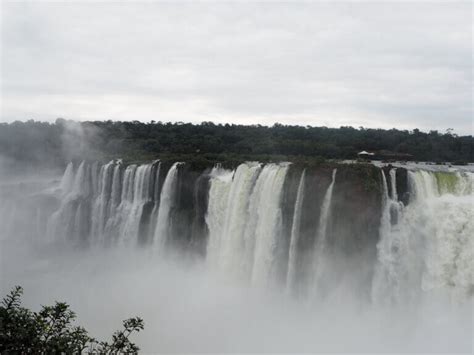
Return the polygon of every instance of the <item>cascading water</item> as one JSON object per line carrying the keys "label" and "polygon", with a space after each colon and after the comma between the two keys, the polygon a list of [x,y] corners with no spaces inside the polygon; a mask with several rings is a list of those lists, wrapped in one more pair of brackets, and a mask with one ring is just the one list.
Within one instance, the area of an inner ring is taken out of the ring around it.
{"label": "cascading water", "polygon": [[122,201],[121,195],[122,187],[122,173],[121,164],[118,164],[114,167],[113,174],[111,192],[111,198],[109,210],[109,214],[112,214],[115,209],[119,206]]}
{"label": "cascading water", "polygon": [[157,220],[154,237],[154,246],[156,250],[161,250],[169,237],[169,219],[171,211],[173,207],[174,199],[176,193],[177,183],[178,166],[182,163],[175,163],[168,172],[164,182],[161,194],[160,203],[158,211]]}
{"label": "cascading water", "polygon": [[[155,221],[158,214],[158,211],[160,203],[160,192],[161,184],[160,186],[161,180],[160,181],[161,166],[161,162],[157,161],[154,162],[158,165],[157,166],[154,178],[153,193],[153,206],[151,214],[151,221]],[[151,228],[150,232],[151,236],[150,236],[152,240],[154,236],[154,228]]]}
{"label": "cascading water", "polygon": [[214,167],[210,174],[211,182],[209,192],[209,203],[206,218],[206,222],[209,230],[209,234],[207,246],[207,260],[212,269],[219,267],[220,258],[221,253],[220,253],[223,235],[223,221],[225,220],[229,193],[232,182],[234,172],[223,169],[219,167]]}
{"label": "cascading water", "polygon": [[88,232],[83,230],[87,224],[84,219],[87,217],[90,206],[87,205],[87,199],[91,196],[92,190],[90,175],[90,167],[83,161],[79,166],[73,178],[72,173],[72,166],[68,165],[66,171],[60,184],[60,190],[63,197],[60,208],[54,213],[50,217],[47,224],[47,238],[51,243],[60,239],[71,239],[75,240],[84,238],[82,234]]}
{"label": "cascading water", "polygon": [[250,196],[255,184],[255,182],[261,170],[261,165],[254,163],[242,164],[233,172],[216,168],[211,174],[212,178],[208,213],[207,218],[210,234],[209,238],[208,257],[210,263],[217,267],[227,270],[231,272],[243,274],[244,266],[244,258],[248,244],[244,238]]}
{"label": "cascading water", "polygon": [[[217,166],[207,169],[184,163],[155,162],[129,165],[116,160],[104,164],[87,162],[68,164],[62,178],[33,184],[0,181],[0,262],[5,271],[1,286],[8,287],[17,282],[36,292],[35,305],[45,294],[70,300],[81,316],[90,317],[92,324],[115,317],[121,312],[143,316],[152,331],[143,333],[148,340],[147,351],[178,352],[191,350],[182,346],[183,323],[196,349],[206,352],[238,351],[340,351],[381,352],[394,349],[398,352],[427,351],[463,351],[470,348],[471,304],[474,295],[473,262],[474,254],[473,173],[467,170],[420,166],[377,167],[366,164],[337,164],[337,171],[324,166],[246,162],[230,170]],[[432,343],[433,334],[442,341]],[[214,325],[210,334],[209,321]]]}
{"label": "cascading water", "polygon": [[332,179],[324,198],[321,210],[314,248],[313,267],[311,291],[311,295],[313,296],[317,295],[321,280],[325,272],[327,255],[326,256],[327,233],[327,228],[331,210],[331,205],[334,186],[336,179],[337,168],[332,171]]}
{"label": "cascading water", "polygon": [[63,176],[61,180],[60,186],[60,190],[63,192],[69,192],[74,182],[74,169],[73,164],[71,161],[67,166]]}
{"label": "cascading water", "polygon": [[[391,168],[389,174],[390,174],[391,190],[391,197],[390,197],[392,201],[398,201],[398,197],[396,183],[396,168]],[[386,180],[383,170],[382,171],[384,182],[384,188],[385,190]]]}
{"label": "cascading water", "polygon": [[69,164],[61,181],[59,190],[62,197],[59,209],[50,216],[48,223],[48,234],[52,242],[60,238],[70,239],[78,243],[85,243],[103,245],[119,245],[136,244],[139,237],[141,222],[144,217],[146,203],[155,204],[156,163],[141,165],[129,165],[124,169],[121,161],[112,161],[98,168],[97,163],[89,164],[83,161],[75,172],[72,164]]}
{"label": "cascading water", "polygon": [[[331,213],[334,196],[353,186],[351,197],[364,200],[364,192],[357,191],[363,180],[343,181],[351,168],[342,167],[336,183],[336,169],[324,173],[329,184],[311,191],[311,185],[319,182],[313,178],[314,170],[303,170],[295,181],[293,190],[288,187],[290,164],[263,164],[252,162],[241,164],[233,171],[217,167],[200,175],[210,182],[204,185],[186,181],[185,163],[174,163],[165,173],[159,160],[149,164],[125,166],[121,161],[112,161],[103,165],[92,163],[68,164],[56,188],[44,190],[42,194],[50,200],[50,210],[32,209],[32,224],[36,226],[36,234],[45,229],[50,242],[78,246],[126,246],[152,244],[152,249],[161,251],[170,240],[176,244],[181,232],[197,227],[202,233],[189,239],[181,238],[186,248],[193,248],[200,239],[204,244],[206,262],[210,268],[263,287],[281,283],[289,295],[296,286],[296,281],[306,283],[298,292],[308,293],[310,298],[327,293],[328,285],[337,273],[335,256],[348,258],[360,249],[349,234],[342,241],[334,222],[348,219],[351,215],[362,213],[357,210],[341,211],[341,199],[336,201],[337,209]],[[442,289],[459,298],[472,294],[473,173],[465,171],[450,171],[405,170],[399,167],[380,171],[382,211],[370,210],[372,214],[380,213],[379,234],[376,263],[366,270],[372,285],[367,285],[374,303],[415,302],[423,293]],[[17,205],[7,209],[2,204],[2,234],[15,232],[8,219],[22,207]],[[205,186],[208,198],[200,207],[203,215],[196,214],[191,205],[187,211],[187,205],[196,199],[198,186]],[[407,191],[398,191],[398,181],[403,181],[405,175]],[[369,231],[369,219],[363,219],[359,227]],[[183,198],[184,188],[192,192],[192,198]],[[292,201],[293,208],[283,208],[284,201]],[[313,212],[307,209],[317,205],[315,222]],[[334,286],[346,281],[334,280]],[[353,243],[357,249],[349,248]]]}
{"label": "cascading water", "polygon": [[[380,241],[378,245],[378,263],[374,277],[372,295],[374,302],[411,303],[416,302],[426,292],[442,293],[459,300],[473,294],[473,254],[474,216],[472,206],[472,173],[433,172],[419,170],[408,172],[410,195],[410,203],[404,208],[388,196],[386,179],[383,174],[384,189],[383,198],[384,207],[380,230]],[[390,211],[395,208],[400,215],[397,221],[390,221]]]}
{"label": "cascading water", "polygon": [[104,229],[109,216],[109,205],[112,186],[114,167],[114,162],[110,162],[100,168],[98,176],[98,187],[97,189],[98,195],[95,199],[92,214],[92,234],[94,239],[93,243],[103,244],[105,243],[104,234]]}
{"label": "cascading water", "polygon": [[304,194],[305,176],[306,170],[303,170],[300,180],[298,188],[297,195],[292,223],[291,236],[289,250],[289,255],[287,277],[286,285],[287,289],[287,293],[290,293],[294,286],[294,282],[296,271],[296,264],[298,256],[297,253],[297,247],[300,236],[301,219],[303,204]]}
{"label": "cascading water", "polygon": [[396,182],[396,170],[391,168],[390,173],[391,186],[392,192],[390,197],[388,190],[388,185],[385,172],[381,169],[382,181],[382,211],[379,231],[380,239],[377,245],[379,263],[376,267],[374,278],[372,293],[372,297],[375,302],[393,302],[399,298],[400,291],[400,276],[395,269],[400,263],[400,259],[403,258],[403,253],[408,253],[408,242],[404,235],[397,232],[397,224],[391,217],[394,210],[397,217],[396,222],[401,213],[403,205],[397,201]]}
{"label": "cascading water", "polygon": [[121,230],[120,242],[124,244],[136,243],[138,239],[139,228],[145,204],[151,201],[152,184],[152,175],[151,177],[152,164],[140,165],[136,170],[134,181],[129,186],[130,190],[129,197],[125,200],[125,204],[124,208],[126,213],[126,219],[122,231]]}
{"label": "cascading water", "polygon": [[275,249],[281,222],[280,200],[288,165],[269,164],[263,167],[255,163],[247,163],[239,166],[235,172],[215,168],[211,174],[211,182],[208,212],[206,220],[209,227],[208,260],[211,265],[231,272],[245,278],[249,278],[254,283],[265,284],[270,280],[274,261]]}
{"label": "cascading water", "polygon": [[[247,230],[245,238],[249,246],[246,253],[250,254],[254,248],[253,254],[252,273],[251,279],[253,284],[266,285],[271,281],[272,273],[275,260],[276,244],[280,235],[282,219],[280,205],[280,201],[285,177],[288,169],[288,165],[279,165],[269,164],[264,167],[256,183],[255,189],[252,195],[249,212],[251,216],[257,216],[256,227],[252,236],[252,230]],[[249,243],[250,239],[254,242]]]}

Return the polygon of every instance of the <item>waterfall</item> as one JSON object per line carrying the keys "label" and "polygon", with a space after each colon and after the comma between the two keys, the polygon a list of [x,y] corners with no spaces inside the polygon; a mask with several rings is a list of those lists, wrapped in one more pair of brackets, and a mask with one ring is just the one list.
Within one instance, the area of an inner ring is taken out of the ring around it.
{"label": "waterfall", "polygon": [[160,180],[161,166],[161,162],[157,161],[157,166],[155,174],[154,181],[153,192],[154,190],[153,196],[154,204],[152,212],[152,217],[154,220],[157,216],[159,206],[160,198],[160,185],[161,181]]}
{"label": "waterfall", "polygon": [[284,181],[288,168],[287,164],[269,164],[263,167],[255,163],[240,164],[236,170],[232,171],[216,168],[211,173],[211,184],[209,194],[209,204],[206,220],[209,230],[209,239],[207,251],[207,258],[210,265],[232,272],[242,277],[251,279],[253,283],[266,284],[269,280],[273,265],[276,243],[281,227],[281,217],[280,202]]}
{"label": "waterfall", "polygon": [[[123,240],[123,226],[129,215],[132,201],[133,201],[133,189],[136,170],[137,166],[133,164],[126,167],[126,168],[122,173],[121,164],[118,164],[113,171],[112,183],[110,201],[107,214],[108,216],[107,220],[103,222],[105,225],[103,234],[100,240],[101,244],[105,245],[110,244],[114,244]],[[99,195],[96,204],[102,204],[103,196]]]}
{"label": "waterfall", "polygon": [[[398,201],[398,197],[396,183],[396,168],[394,168],[390,170],[389,175],[390,173],[391,189],[391,199],[395,201]],[[384,175],[384,179],[386,180],[385,177],[385,175]],[[382,174],[384,174],[383,171],[382,170]],[[386,181],[385,180],[385,185],[386,183]]]}
{"label": "waterfall", "polygon": [[325,195],[322,206],[317,235],[317,241],[316,246],[320,248],[324,248],[326,243],[326,237],[327,239],[326,233],[331,204],[337,169],[334,169],[332,175],[332,180]]}
{"label": "waterfall", "polygon": [[56,240],[58,236],[66,237],[79,242],[87,242],[104,246],[112,244],[135,244],[139,237],[139,231],[144,214],[144,208],[147,203],[154,203],[156,179],[154,175],[153,163],[138,166],[134,164],[130,165],[123,169],[121,161],[112,161],[99,167],[97,163],[90,164],[81,162],[75,173],[72,164],[68,165],[60,184],[61,203],[59,209],[49,217],[47,232],[51,240]]}
{"label": "waterfall", "polygon": [[[314,183],[325,170],[305,169],[297,176],[292,169],[301,169],[286,163],[270,163],[246,162],[231,170],[216,166],[210,171],[196,172],[189,167],[180,169],[181,163],[174,163],[167,172],[159,161],[146,164],[128,164],[115,160],[104,164],[83,162],[66,165],[62,179],[38,192],[23,191],[26,185],[19,185],[15,194],[22,193],[22,198],[10,205],[11,185],[0,186],[0,234],[18,234],[21,228],[27,241],[46,233],[46,242],[75,247],[108,248],[118,247],[131,248],[138,245],[162,252],[165,245],[182,248],[204,258],[209,268],[260,287],[282,287],[288,295],[300,294],[297,290],[308,291],[310,299],[324,297],[345,287],[356,293],[356,284],[363,288],[360,293],[375,303],[414,304],[426,293],[441,291],[456,299],[466,299],[474,287],[472,271],[474,223],[472,204],[474,174],[470,171],[403,168],[380,169],[380,178],[364,186],[367,175],[351,167],[333,171],[327,188]],[[43,204],[34,201],[47,201],[48,209],[42,209]],[[380,180],[380,190],[372,187]],[[193,235],[194,228],[200,231]]]}
{"label": "waterfall", "polygon": [[133,244],[137,243],[139,236],[139,229],[144,207],[147,202],[151,201],[152,197],[151,195],[152,189],[151,185],[152,181],[151,172],[152,168],[152,164],[140,165],[136,170],[133,181],[129,184],[128,189],[126,203],[124,207],[126,214],[124,224],[120,234],[120,244]]}
{"label": "waterfall", "polygon": [[[261,165],[254,163],[241,164],[232,174],[233,178],[227,184],[227,196],[224,200],[225,205],[223,209],[222,229],[220,233],[219,241],[218,262],[219,267],[232,272],[237,272],[242,271],[242,260],[245,250],[245,246],[244,235],[246,223],[246,215],[248,208],[250,194],[261,169]],[[211,235],[215,236],[215,232]]]}
{"label": "waterfall", "polygon": [[54,242],[60,239],[64,240],[76,237],[80,234],[79,228],[84,221],[84,214],[83,210],[86,206],[83,200],[88,198],[92,193],[91,179],[90,172],[90,167],[85,162],[81,162],[74,176],[73,167],[69,164],[66,169],[60,184],[60,188],[62,197],[59,209],[48,218],[46,234],[49,242]]}
{"label": "waterfall", "polygon": [[104,236],[104,231],[109,214],[109,204],[111,192],[111,183],[113,179],[114,164],[113,160],[107,164],[101,167],[99,172],[98,187],[98,195],[94,203],[92,214],[93,214],[92,231],[95,243],[103,244],[105,243]]}
{"label": "waterfall", "polygon": [[313,273],[311,289],[312,289],[311,294],[313,295],[317,293],[322,275],[324,274],[326,254],[327,234],[327,228],[331,210],[331,205],[334,186],[336,178],[337,169],[334,169],[332,173],[332,180],[325,194],[322,205],[320,215],[317,233],[316,234],[313,256]]}
{"label": "waterfall", "polygon": [[88,197],[91,192],[91,188],[88,173],[90,173],[89,166],[82,162],[79,167],[73,182],[72,187],[72,191],[71,193],[73,197]]}
{"label": "waterfall", "polygon": [[[377,246],[378,252],[378,263],[375,271],[372,290],[372,301],[379,303],[414,303],[421,297],[422,292],[443,292],[456,299],[462,299],[471,293],[474,285],[472,264],[474,247],[472,235],[474,235],[474,217],[472,207],[472,190],[466,189],[462,186],[468,185],[472,178],[472,173],[459,174],[418,170],[407,172],[410,191],[410,202],[402,211],[399,219],[393,226],[386,214],[396,203],[386,195],[386,182],[384,178],[384,204],[381,223],[380,240]],[[450,179],[454,184],[449,191],[439,184],[438,174],[453,174],[442,178]]]}
{"label": "waterfall", "polygon": [[72,162],[70,162],[67,166],[63,176],[61,180],[60,187],[62,193],[64,194],[70,191],[74,181],[74,167]]}
{"label": "waterfall", "polygon": [[[416,203],[409,207],[413,217],[413,223],[407,225],[405,233],[420,237],[423,242],[424,261],[424,268],[420,271],[421,285],[422,290],[431,290],[446,289],[450,290],[451,296],[456,298],[471,293],[474,286],[472,260],[474,260],[474,215],[472,205],[473,190],[463,188],[472,181],[473,173],[468,173],[457,175],[453,173],[439,172],[432,172],[418,171],[409,175],[413,181],[412,186],[415,188]],[[452,181],[451,189],[443,185],[443,177]],[[423,194],[416,193],[423,190]]]}
{"label": "waterfall", "polygon": [[122,180],[122,173],[121,164],[118,164],[114,167],[113,174],[111,192],[111,201],[109,209],[109,214],[112,214],[115,209],[119,206],[121,202]]}
{"label": "waterfall", "polygon": [[300,236],[300,229],[301,217],[303,205],[304,192],[305,176],[306,170],[303,170],[299,183],[295,205],[293,218],[292,225],[291,236],[289,250],[289,255],[286,288],[287,286],[287,293],[290,293],[293,288],[295,280],[297,255],[297,247]]}
{"label": "waterfall", "polygon": [[[270,283],[272,268],[275,261],[275,252],[277,240],[281,231],[282,215],[281,217],[280,201],[284,182],[288,168],[288,165],[267,164],[263,169],[257,180],[254,192],[255,198],[251,199],[251,208],[249,211],[250,215],[258,216],[254,236],[252,239],[256,242],[250,244],[254,247],[253,263],[251,280],[253,284],[264,285]],[[247,234],[247,241],[251,237]]]}
{"label": "waterfall", "polygon": [[228,198],[232,182],[234,172],[216,167],[211,171],[210,176],[211,180],[209,192],[209,203],[207,213],[205,219],[209,230],[209,234],[207,246],[207,261],[211,268],[218,268],[221,259],[220,254],[222,239],[224,236],[224,231],[223,227],[226,216],[227,206],[229,201]]}
{"label": "waterfall", "polygon": [[396,187],[393,183],[395,175],[395,169],[391,169],[390,174],[392,185],[392,196],[390,197],[388,191],[387,179],[383,170],[381,170],[382,180],[382,209],[380,226],[379,231],[379,241],[377,245],[378,263],[375,270],[372,291],[372,299],[376,302],[393,302],[393,300],[399,298],[399,281],[396,273],[394,269],[399,259],[398,251],[400,250],[402,240],[392,235],[391,214],[391,209],[394,203],[394,197],[397,196],[395,191]]}
{"label": "waterfall", "polygon": [[173,200],[176,193],[178,170],[178,166],[183,163],[176,162],[173,165],[168,172],[163,185],[158,212],[157,220],[154,237],[154,246],[156,250],[162,250],[166,242],[169,237],[170,213],[173,207]]}

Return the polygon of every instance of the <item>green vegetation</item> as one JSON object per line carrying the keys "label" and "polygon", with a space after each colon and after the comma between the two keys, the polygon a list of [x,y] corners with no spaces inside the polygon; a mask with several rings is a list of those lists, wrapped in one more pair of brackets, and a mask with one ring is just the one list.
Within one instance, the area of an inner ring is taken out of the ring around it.
{"label": "green vegetation", "polygon": [[53,124],[34,121],[6,123],[0,124],[0,151],[14,161],[23,161],[54,165],[63,165],[68,160],[85,158],[105,160],[113,158],[123,158],[128,162],[150,161],[155,159],[191,161],[196,166],[208,166],[216,161],[233,165],[245,160],[274,161],[286,160],[308,164],[318,164],[327,159],[356,159],[358,151],[383,151],[396,154],[411,154],[416,161],[455,161],[459,163],[474,162],[474,138],[470,136],[457,136],[449,130],[445,134],[434,131],[425,134],[417,129],[411,131],[393,129],[389,130],[346,127],[337,128],[292,126],[277,124],[272,126],[216,124],[209,122],[199,124],[150,122],[146,123],[136,121],[130,122],[99,121],[78,123],[59,119]]}
{"label": "green vegetation", "polygon": [[71,325],[76,316],[66,303],[57,302],[52,306],[43,306],[40,312],[33,312],[21,306],[21,296],[24,290],[17,285],[3,300],[0,306],[0,354],[79,354],[83,352],[94,354],[138,354],[139,348],[128,339],[133,332],[138,332],[144,328],[143,320],[139,318],[130,318],[123,322],[124,329],[113,334],[111,342],[100,342],[89,336],[84,328]]}

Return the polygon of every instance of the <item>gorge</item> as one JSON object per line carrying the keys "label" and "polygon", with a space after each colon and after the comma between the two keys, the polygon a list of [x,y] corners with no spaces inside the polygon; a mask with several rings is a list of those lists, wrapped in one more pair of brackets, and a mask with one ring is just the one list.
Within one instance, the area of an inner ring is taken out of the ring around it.
{"label": "gorge", "polygon": [[[30,259],[50,260],[58,250],[74,259],[84,259],[95,267],[92,278],[103,272],[101,261],[111,252],[120,254],[120,263],[128,264],[127,260],[143,259],[148,264],[158,265],[174,254],[179,264],[191,263],[191,269],[208,270],[225,285],[234,284],[271,295],[285,295],[282,302],[325,309],[348,297],[356,309],[411,310],[431,305],[434,298],[444,306],[466,309],[472,302],[474,289],[472,264],[474,225],[472,203],[474,175],[469,166],[449,168],[445,166],[348,164],[338,163],[310,166],[287,163],[269,163],[247,162],[231,168],[218,165],[197,171],[185,162],[162,162],[158,160],[145,164],[124,164],[120,159],[106,163],[79,161],[68,164],[62,177],[30,181],[3,181],[0,186],[0,230],[3,268],[20,277],[28,259],[24,259],[14,272],[12,256],[26,245],[32,254],[21,254]],[[469,317],[454,312],[447,322],[449,326],[469,323]],[[327,349],[320,344],[313,344],[305,337],[301,350]],[[242,342],[242,350],[271,349],[258,347],[247,339]],[[185,349],[174,343],[162,350],[175,351]],[[216,348],[196,345],[204,351],[226,348],[224,343]],[[67,268],[68,262],[57,261],[55,268]],[[473,329],[463,326],[456,338]],[[10,277],[5,277],[1,288],[11,284]],[[458,345],[461,350],[469,346],[465,340]],[[314,314],[324,318],[329,316],[321,311]],[[153,277],[146,272],[147,285]]]}

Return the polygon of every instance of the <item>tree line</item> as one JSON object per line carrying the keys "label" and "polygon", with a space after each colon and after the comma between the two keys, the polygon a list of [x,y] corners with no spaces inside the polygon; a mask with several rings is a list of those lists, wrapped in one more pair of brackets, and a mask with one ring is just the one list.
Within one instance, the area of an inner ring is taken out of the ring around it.
{"label": "tree line", "polygon": [[218,160],[259,157],[264,156],[292,160],[300,158],[335,159],[355,159],[359,151],[386,151],[403,154],[411,154],[416,161],[453,162],[461,163],[474,162],[473,148],[474,140],[473,136],[459,136],[448,130],[443,133],[437,131],[423,132],[417,129],[412,130],[356,128],[348,126],[336,128],[273,124],[273,126],[202,123],[196,124],[177,122],[141,122],[101,121],[77,122],[58,119],[53,123],[33,121],[5,123],[0,123],[0,153],[16,161],[36,162],[57,165],[75,158],[87,157],[108,159],[121,157],[130,160],[148,160],[163,156],[174,156],[185,155],[197,158],[213,156]]}

